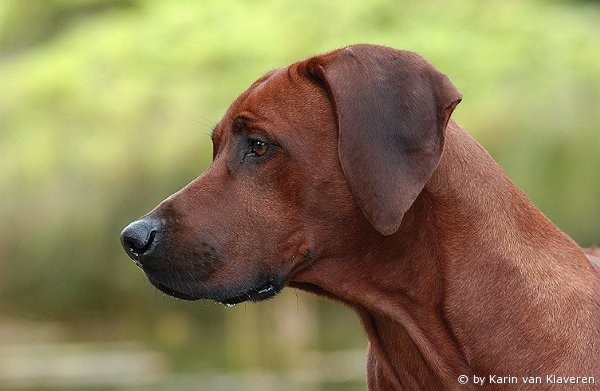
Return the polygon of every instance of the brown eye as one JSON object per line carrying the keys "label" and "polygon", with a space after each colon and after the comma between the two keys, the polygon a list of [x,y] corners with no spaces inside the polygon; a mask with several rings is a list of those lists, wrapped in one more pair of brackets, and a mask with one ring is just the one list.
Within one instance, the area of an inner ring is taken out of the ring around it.
{"label": "brown eye", "polygon": [[264,142],[257,140],[252,140],[251,143],[251,153],[255,156],[260,157],[264,155],[268,152],[269,148],[269,145],[265,142]]}

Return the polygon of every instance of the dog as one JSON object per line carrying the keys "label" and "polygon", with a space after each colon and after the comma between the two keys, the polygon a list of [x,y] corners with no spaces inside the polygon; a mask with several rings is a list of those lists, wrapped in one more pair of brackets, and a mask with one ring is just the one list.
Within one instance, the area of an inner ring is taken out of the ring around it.
{"label": "dog", "polygon": [[124,248],[154,286],[167,294],[186,300],[211,299],[229,305],[272,298],[287,285],[340,301],[357,311],[368,337],[367,374],[369,390],[449,390],[560,389],[567,383],[594,389],[600,388],[600,274],[579,246],[544,216],[508,178],[487,152],[449,117],[462,98],[451,81],[416,53],[373,45],[357,45],[328,52],[264,74],[234,101],[212,133],[213,162],[202,175],[158,205],[153,211],[127,226],[120,235]]}

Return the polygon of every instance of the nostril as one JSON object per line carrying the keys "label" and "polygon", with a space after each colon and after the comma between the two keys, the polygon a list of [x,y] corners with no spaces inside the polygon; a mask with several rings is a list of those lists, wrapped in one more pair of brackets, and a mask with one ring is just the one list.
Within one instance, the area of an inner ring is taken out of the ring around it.
{"label": "nostril", "polygon": [[150,234],[146,243],[142,247],[138,247],[138,252],[139,254],[143,254],[147,252],[153,243],[154,240],[156,235],[156,231],[154,230],[153,229],[150,233]]}
{"label": "nostril", "polygon": [[140,238],[134,237],[127,237],[123,239],[123,243],[126,248],[133,252],[137,254],[144,254],[148,250],[152,243],[156,235],[156,231],[151,231],[147,241],[142,241],[138,239]]}
{"label": "nostril", "polygon": [[121,241],[124,248],[130,256],[135,257],[143,255],[149,251],[156,238],[157,231],[154,227],[154,224],[143,219],[133,222],[124,229],[121,234]]}

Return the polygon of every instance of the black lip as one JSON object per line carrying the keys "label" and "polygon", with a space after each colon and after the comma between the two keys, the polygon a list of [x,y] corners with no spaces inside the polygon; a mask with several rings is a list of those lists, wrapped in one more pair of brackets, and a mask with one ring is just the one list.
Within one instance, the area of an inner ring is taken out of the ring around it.
{"label": "black lip", "polygon": [[174,289],[161,283],[147,274],[146,275],[149,281],[158,289],[164,293],[173,297],[184,300],[191,301],[200,299],[199,297],[195,297],[183,292]]}
{"label": "black lip", "polygon": [[281,287],[276,286],[272,283],[269,283],[259,288],[253,288],[246,291],[241,294],[231,297],[225,300],[220,300],[221,303],[228,305],[233,305],[250,300],[248,301],[260,301],[272,298],[276,295],[281,291]]}
{"label": "black lip", "polygon": [[255,302],[269,299],[275,296],[282,290],[285,285],[285,279],[270,279],[270,281],[261,285],[257,284],[258,288],[253,288],[247,289],[237,294],[226,299],[221,299],[226,293],[224,291],[222,296],[218,294],[207,294],[203,295],[195,292],[184,292],[175,288],[162,283],[159,279],[154,277],[145,271],[145,275],[151,284],[164,293],[168,295],[182,300],[193,301],[201,299],[211,299],[226,305],[233,305],[247,301]]}

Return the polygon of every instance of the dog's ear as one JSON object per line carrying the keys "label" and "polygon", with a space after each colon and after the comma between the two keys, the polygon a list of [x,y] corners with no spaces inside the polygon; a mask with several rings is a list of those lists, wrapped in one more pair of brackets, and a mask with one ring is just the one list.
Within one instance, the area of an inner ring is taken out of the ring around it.
{"label": "dog's ear", "polygon": [[324,85],[333,104],[338,123],[339,134],[338,151],[342,169],[357,202],[369,222],[383,235],[390,235],[397,231],[404,215],[422,190],[439,162],[443,148],[444,132],[452,112],[462,97],[447,77],[415,53],[370,45],[357,45],[312,58],[302,64],[307,74]]}

